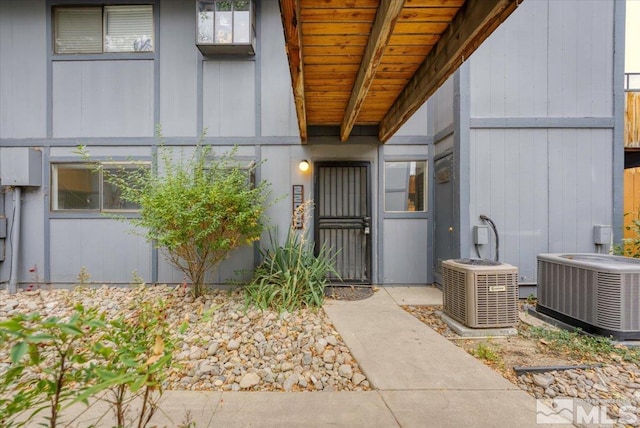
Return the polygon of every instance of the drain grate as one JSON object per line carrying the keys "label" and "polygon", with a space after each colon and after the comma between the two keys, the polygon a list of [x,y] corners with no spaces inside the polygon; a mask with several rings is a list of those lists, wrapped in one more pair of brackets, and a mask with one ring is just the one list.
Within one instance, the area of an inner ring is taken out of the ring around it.
{"label": "drain grate", "polygon": [[327,286],[325,289],[325,296],[332,299],[350,301],[362,300],[372,296],[374,292],[372,286],[340,285],[342,286]]}

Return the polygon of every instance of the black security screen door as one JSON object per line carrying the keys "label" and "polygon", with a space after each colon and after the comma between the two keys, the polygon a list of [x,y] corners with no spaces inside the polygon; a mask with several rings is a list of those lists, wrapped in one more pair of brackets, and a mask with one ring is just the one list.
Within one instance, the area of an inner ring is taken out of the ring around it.
{"label": "black security screen door", "polygon": [[[371,222],[369,198],[370,178],[368,162],[316,162],[315,167],[315,232],[316,252],[323,243],[332,248],[335,255],[336,251],[335,267],[344,283],[371,284]],[[333,282],[339,282],[333,274],[329,279]]]}

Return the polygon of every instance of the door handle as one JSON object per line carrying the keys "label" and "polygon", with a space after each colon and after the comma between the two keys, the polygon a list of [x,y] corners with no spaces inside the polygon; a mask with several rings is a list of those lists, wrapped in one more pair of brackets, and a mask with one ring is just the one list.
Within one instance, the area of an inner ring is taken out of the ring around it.
{"label": "door handle", "polygon": [[451,225],[448,229],[449,232],[453,232],[453,230],[454,230],[452,226]]}
{"label": "door handle", "polygon": [[366,235],[370,234],[370,223],[371,217],[363,217],[362,222],[363,220],[363,224],[364,234]]}

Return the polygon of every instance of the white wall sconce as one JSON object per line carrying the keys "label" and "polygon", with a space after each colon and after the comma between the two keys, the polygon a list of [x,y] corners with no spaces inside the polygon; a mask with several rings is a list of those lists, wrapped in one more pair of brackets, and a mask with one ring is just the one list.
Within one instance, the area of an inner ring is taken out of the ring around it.
{"label": "white wall sconce", "polygon": [[298,166],[300,171],[305,172],[306,172],[310,169],[310,165],[308,161],[305,159],[300,162]]}

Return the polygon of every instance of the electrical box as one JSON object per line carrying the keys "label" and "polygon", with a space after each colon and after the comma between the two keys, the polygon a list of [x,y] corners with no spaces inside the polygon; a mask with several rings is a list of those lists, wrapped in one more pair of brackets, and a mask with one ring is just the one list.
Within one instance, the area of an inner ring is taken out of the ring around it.
{"label": "electrical box", "polygon": [[480,225],[482,226],[473,226],[473,240],[474,244],[481,245],[485,245],[489,243],[489,230],[488,226]]}
{"label": "electrical box", "polygon": [[4,186],[41,186],[42,182],[42,154],[41,150],[37,148],[21,147],[5,147],[0,150],[0,172],[1,184]]}
{"label": "electrical box", "polygon": [[607,225],[594,225],[593,230],[593,234],[594,244],[599,245],[608,245],[611,243],[611,239],[612,235],[611,226]]}
{"label": "electrical box", "polygon": [[1,217],[0,215],[0,239],[3,239],[7,237],[7,218],[5,217]]}

